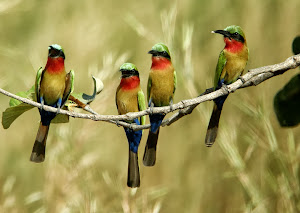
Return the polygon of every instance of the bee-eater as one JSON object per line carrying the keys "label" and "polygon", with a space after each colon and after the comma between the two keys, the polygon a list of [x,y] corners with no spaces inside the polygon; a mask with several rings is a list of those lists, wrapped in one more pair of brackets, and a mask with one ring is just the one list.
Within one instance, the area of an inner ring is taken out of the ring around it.
{"label": "bee-eater", "polygon": [[[40,68],[37,73],[35,85],[35,89],[37,101],[43,105],[46,105],[58,108],[58,110],[64,105],[70,94],[73,88],[73,81],[74,75],[73,71],[66,73],[64,64],[65,56],[64,52],[61,46],[56,44],[54,44],[48,47],[48,58],[47,63],[44,69]],[[51,121],[56,115],[57,113],[50,112],[43,110],[43,106],[39,111],[40,112],[41,120],[38,132],[35,141],[30,159],[32,161],[38,163],[43,162],[45,158],[46,141]]]}
{"label": "bee-eater", "polygon": [[[128,63],[124,63],[120,68],[122,76],[121,80],[116,92],[116,104],[119,114],[125,114],[129,112],[136,112],[141,111],[146,109],[145,99],[143,91],[141,90],[140,83],[139,73],[137,68],[134,64]],[[132,188],[140,186],[140,178],[138,160],[138,149],[142,135],[142,130],[134,131],[130,128],[124,127],[128,142],[129,146],[128,174],[127,181],[127,185]],[[132,121],[126,121],[132,123],[139,125],[144,125],[146,117],[142,116],[139,121],[137,118]]]}
{"label": "bee-eater", "polygon": [[[168,47],[161,43],[159,43],[154,45],[148,53],[152,55],[152,63],[151,68],[149,74],[147,90],[147,94],[148,102],[150,108],[155,107],[167,106],[172,104],[177,82],[176,73],[172,64],[170,53]],[[160,126],[165,114],[159,113],[157,114],[151,114],[149,115],[151,127],[149,133],[145,149],[143,160],[144,166],[154,166],[156,161],[156,149]]]}
{"label": "bee-eater", "polygon": [[[218,33],[224,36],[225,47],[220,53],[218,61],[216,68],[214,82],[214,89],[216,90],[220,88],[224,85],[230,84],[236,81],[243,72],[248,60],[248,49],[246,40],[245,35],[242,29],[238,26],[233,25],[227,27],[223,30],[212,31],[212,33]],[[223,105],[228,95],[227,95],[216,98],[214,101],[214,105],[213,110],[208,127],[206,136],[205,141],[206,146],[208,147],[212,146],[217,136],[219,121]]]}

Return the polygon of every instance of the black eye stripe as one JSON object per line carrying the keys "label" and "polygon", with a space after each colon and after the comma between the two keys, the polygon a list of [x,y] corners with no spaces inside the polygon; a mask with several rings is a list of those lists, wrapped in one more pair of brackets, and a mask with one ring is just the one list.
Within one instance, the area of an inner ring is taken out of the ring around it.
{"label": "black eye stripe", "polygon": [[120,71],[122,72],[122,76],[124,77],[137,76],[139,77],[139,72],[138,71],[134,69],[130,70],[121,69]]}
{"label": "black eye stripe", "polygon": [[232,38],[238,41],[244,42],[245,41],[243,37],[243,35],[242,37],[239,33],[235,32],[236,33],[231,34],[231,38]]}
{"label": "black eye stripe", "polygon": [[170,55],[165,51],[161,52],[152,53],[153,56],[162,56],[166,58],[170,59]]}

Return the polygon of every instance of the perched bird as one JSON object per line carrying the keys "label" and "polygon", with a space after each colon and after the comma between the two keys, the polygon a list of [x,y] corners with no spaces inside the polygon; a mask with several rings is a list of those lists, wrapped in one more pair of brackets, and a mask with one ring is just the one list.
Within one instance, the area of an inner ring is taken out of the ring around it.
{"label": "perched bird", "polygon": [[[120,84],[117,89],[116,94],[116,103],[119,114],[125,114],[129,112],[136,112],[141,111],[146,109],[145,99],[143,91],[141,89],[140,84],[139,73],[137,68],[134,64],[128,63],[124,63],[120,68],[122,76]],[[140,186],[140,178],[138,160],[138,149],[142,135],[142,130],[134,131],[130,128],[124,127],[128,142],[129,146],[129,150],[128,171],[127,185],[132,188]],[[127,121],[128,123],[134,123],[138,125],[144,125],[146,117],[142,116],[139,121],[137,118],[132,121]]]}
{"label": "perched bird", "polygon": [[[46,105],[58,108],[58,110],[64,105],[68,98],[73,88],[74,73],[75,72],[71,71],[66,75],[64,63],[65,57],[64,52],[61,46],[56,44],[52,45],[48,47],[48,51],[49,50],[47,63],[44,69],[40,68],[37,73],[35,85],[35,90],[37,101],[43,105]],[[41,120],[38,132],[35,141],[30,159],[32,161],[38,163],[43,162],[45,158],[45,153],[46,141],[51,121],[56,115],[57,113],[50,112],[43,110],[43,106],[39,111],[40,112]]]}
{"label": "perched bird", "polygon": [[[167,106],[172,104],[177,82],[176,73],[172,64],[171,60],[170,53],[167,46],[161,43],[159,43],[154,45],[148,53],[152,55],[152,65],[149,74],[147,90],[147,94],[148,102],[150,108],[156,107]],[[143,158],[143,162],[145,166],[154,166],[156,161],[156,149],[160,126],[165,114],[158,113],[149,115],[151,126],[148,137]]]}
{"label": "perched bird", "polygon": [[[246,40],[245,35],[242,29],[238,26],[233,25],[227,27],[223,30],[212,31],[212,33],[218,33],[224,36],[225,47],[220,53],[215,73],[214,84],[214,89],[216,90],[220,88],[224,85],[230,84],[236,81],[243,72],[248,60],[248,49]],[[206,146],[209,147],[213,145],[217,136],[219,121],[223,105],[228,95],[227,95],[216,98],[214,101],[214,105],[213,110],[208,127],[206,135],[205,142]]]}

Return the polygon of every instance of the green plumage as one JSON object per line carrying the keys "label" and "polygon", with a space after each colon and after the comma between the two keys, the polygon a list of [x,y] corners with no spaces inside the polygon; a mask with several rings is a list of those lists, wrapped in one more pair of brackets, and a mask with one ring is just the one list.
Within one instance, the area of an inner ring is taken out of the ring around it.
{"label": "green plumage", "polygon": [[[143,91],[141,90],[140,83],[139,74],[137,68],[134,64],[129,63],[125,63],[119,68],[122,73],[122,78],[120,84],[117,89],[116,94],[116,104],[119,114],[125,114],[131,112],[135,112],[142,111],[146,109],[145,99]],[[130,128],[124,127],[128,142],[129,146],[128,167],[127,186],[132,187],[140,187],[140,179],[138,159],[138,149],[142,135],[143,130],[134,131]],[[145,124],[146,116],[141,116],[139,122],[137,118],[132,121],[125,121],[129,123],[134,123],[143,125]]]}
{"label": "green plumage", "polygon": [[[35,90],[37,101],[43,105],[47,105],[55,107],[59,109],[64,106],[64,105],[73,89],[74,76],[74,72],[72,69],[67,75],[64,68],[64,62],[65,56],[62,48],[59,45],[55,44],[50,46],[49,45],[49,49],[48,60],[45,69],[40,68],[37,73],[36,77],[35,86]],[[45,158],[45,154],[46,142],[50,124],[51,120],[56,116],[56,113],[46,111],[40,108],[39,110],[41,117],[41,121],[31,155],[30,160],[37,163],[43,162]]]}
{"label": "green plumage", "polygon": [[[245,35],[242,29],[238,26],[233,25],[228,27],[223,30],[217,30],[212,33],[218,33],[224,35],[225,47],[220,53],[217,64],[215,72],[214,83],[214,89],[216,90],[223,86],[235,82],[242,73],[243,72],[248,60],[248,50]],[[220,117],[223,105],[228,95],[214,99],[214,105],[213,110],[208,127],[205,140],[205,143],[208,147],[212,146],[215,141],[217,136]]]}
{"label": "green plumage", "polygon": [[220,79],[221,74],[223,70],[227,60],[226,59],[224,52],[224,50],[222,50],[219,56],[219,57],[215,73],[214,84],[214,88],[216,89],[218,85],[218,83]]}
{"label": "green plumage", "polygon": [[[167,46],[161,43],[158,43],[152,47],[152,48],[149,52],[152,56],[152,65],[149,74],[148,82],[147,87],[147,93],[148,103],[150,107],[156,107],[167,106],[173,103],[174,93],[176,89],[177,81],[176,72],[172,64],[169,50]],[[160,126],[163,119],[165,115],[161,114],[153,114],[149,116],[151,125],[144,154],[143,162],[145,166],[151,166],[155,165],[156,159],[156,149]]]}
{"label": "green plumage", "polygon": [[[147,110],[146,109],[146,105],[145,98],[144,94],[142,90],[141,89],[138,93],[138,101],[139,111]],[[141,115],[140,120],[141,125],[145,125],[146,120],[146,116],[142,116]]]}

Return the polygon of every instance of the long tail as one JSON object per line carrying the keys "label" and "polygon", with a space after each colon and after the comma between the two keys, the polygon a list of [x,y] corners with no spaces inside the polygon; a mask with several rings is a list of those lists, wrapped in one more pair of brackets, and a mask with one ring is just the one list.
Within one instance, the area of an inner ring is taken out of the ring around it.
{"label": "long tail", "polygon": [[159,132],[160,126],[165,116],[165,115],[160,113],[158,114],[153,114],[149,116],[151,125],[146,145],[143,159],[143,164],[146,166],[154,166],[156,161],[156,150]]}
{"label": "long tail", "polygon": [[45,154],[46,142],[49,129],[50,126],[44,126],[41,121],[35,141],[30,158],[30,161],[34,162],[39,163],[43,162],[45,158]]}
{"label": "long tail", "polygon": [[205,143],[207,147],[211,147],[214,143],[216,139],[218,131],[219,122],[221,113],[222,111],[223,105],[228,95],[226,96],[222,96],[216,99],[215,99],[213,111],[211,116],[207,131],[205,141]]}
{"label": "long tail", "polygon": [[138,161],[138,154],[134,152],[129,149],[129,154],[128,167],[128,171],[127,186],[132,188],[139,187],[140,185],[140,177]]}
{"label": "long tail", "polygon": [[143,159],[143,164],[146,166],[154,166],[156,161],[156,150],[159,133],[159,129],[161,128],[158,128],[156,132],[153,132],[149,131],[149,133],[147,141],[145,148]]}
{"label": "long tail", "polygon": [[[140,185],[140,178],[138,160],[138,149],[142,135],[142,130],[134,131],[132,129],[126,128],[124,126],[124,128],[127,138],[129,146],[129,152],[128,167],[127,186],[132,188],[139,187]],[[136,120],[135,118],[134,122],[139,125],[140,124],[137,118]]]}

